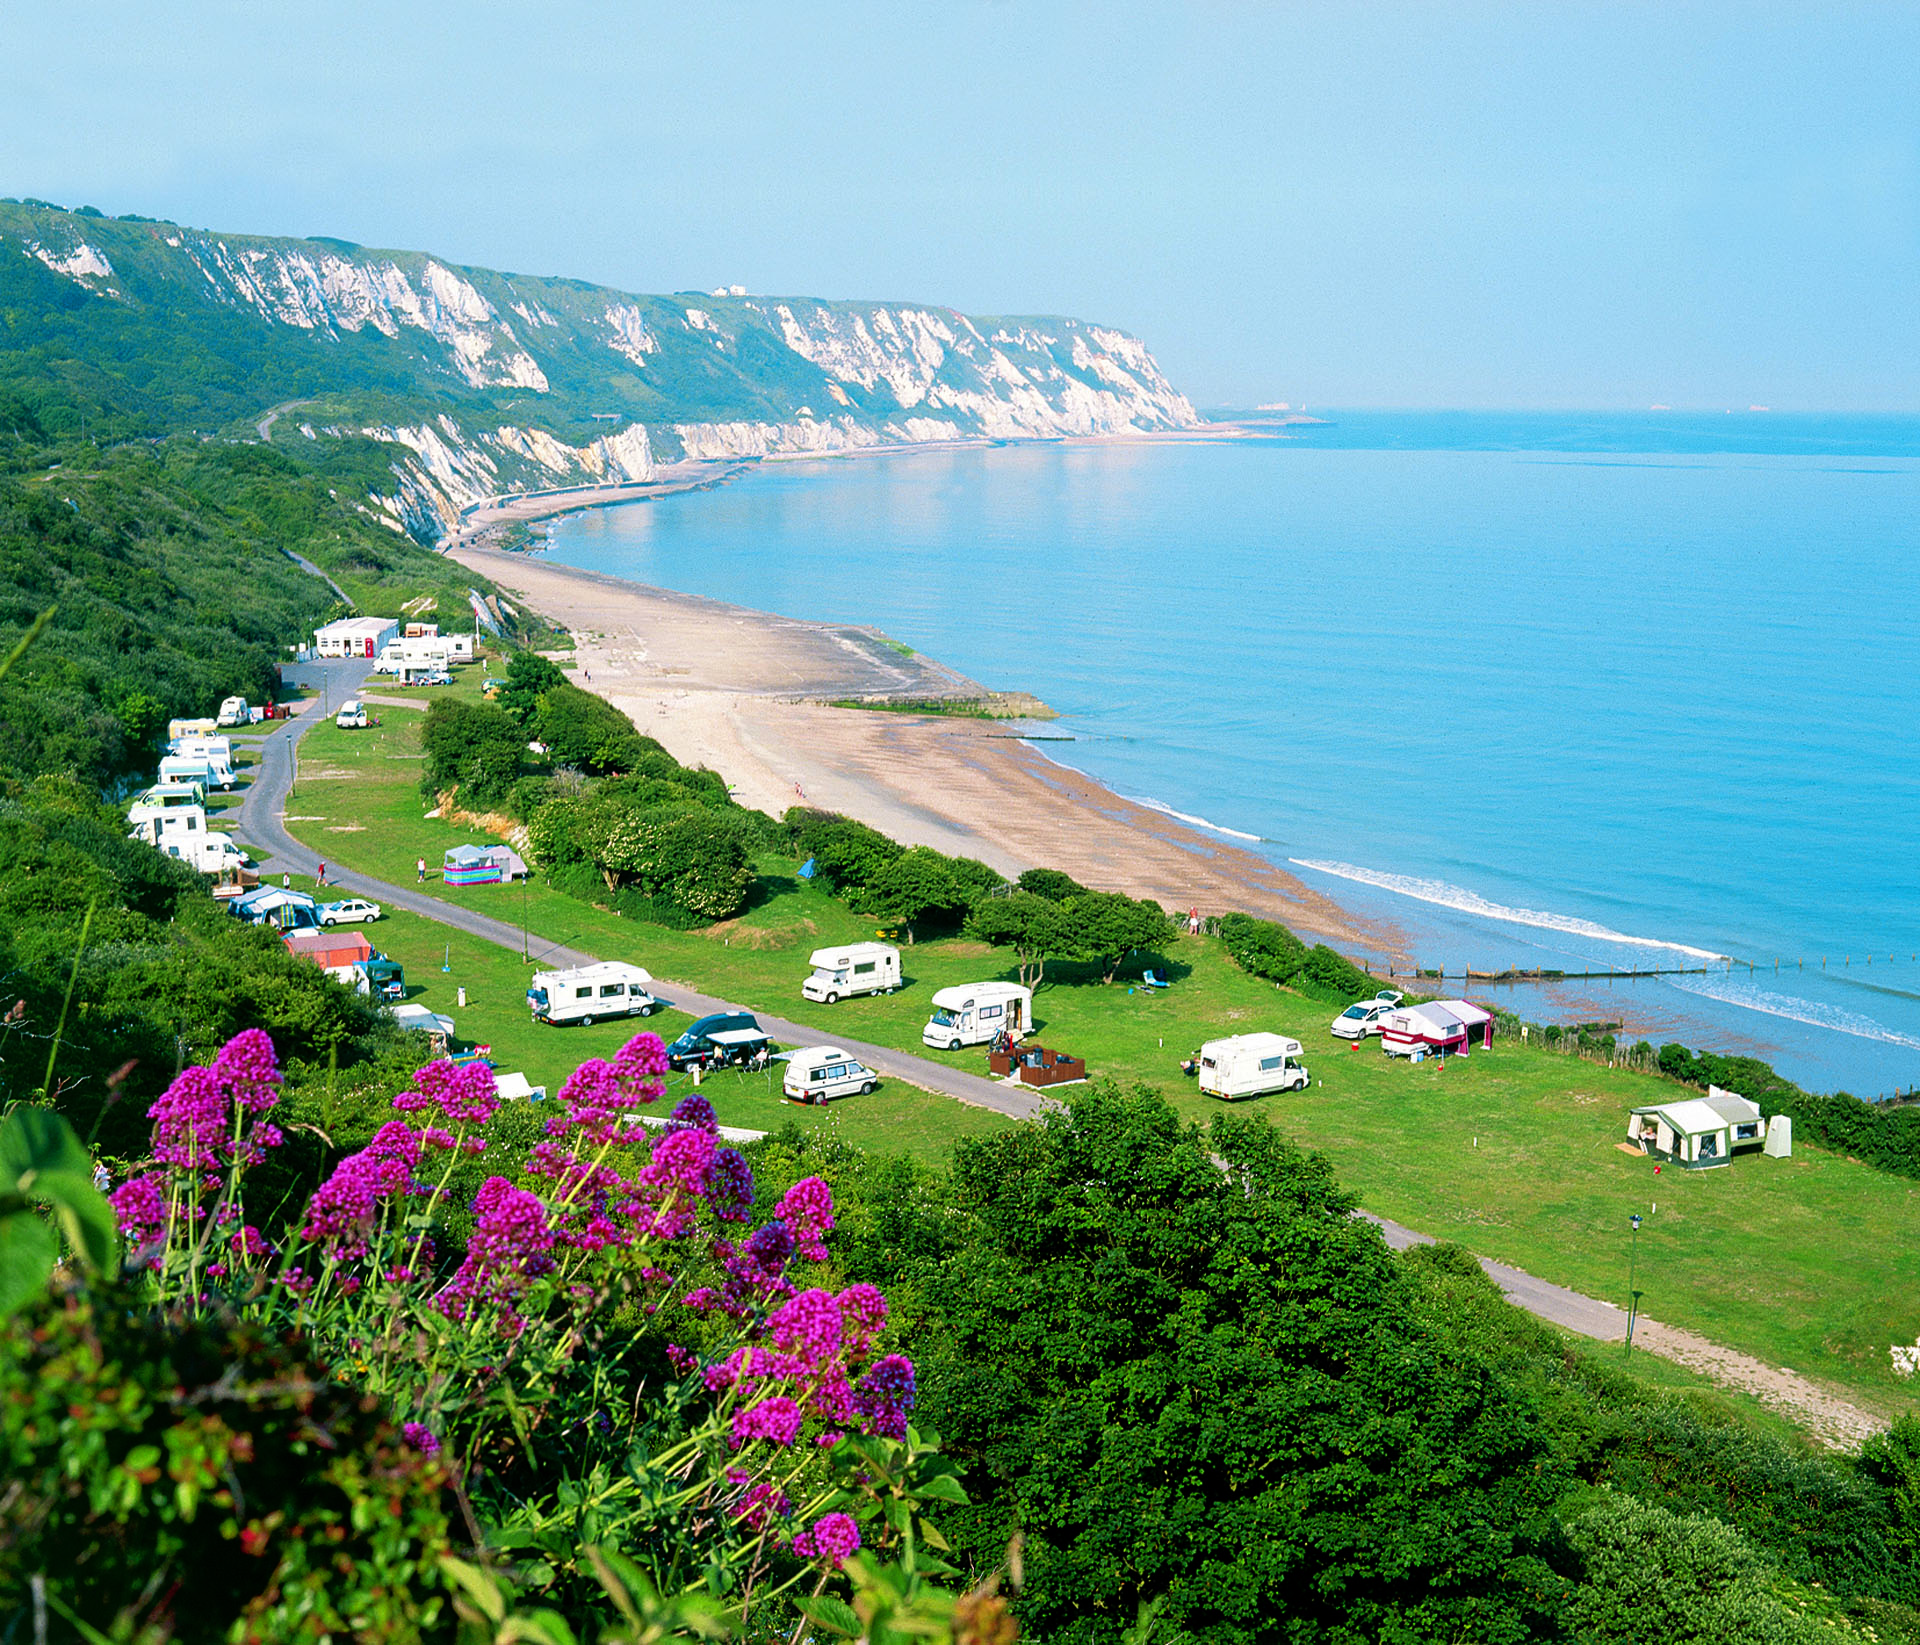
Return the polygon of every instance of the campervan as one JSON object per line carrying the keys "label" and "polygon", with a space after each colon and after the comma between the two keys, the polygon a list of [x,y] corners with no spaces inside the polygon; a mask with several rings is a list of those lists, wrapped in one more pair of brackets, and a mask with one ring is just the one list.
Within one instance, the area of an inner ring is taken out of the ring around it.
{"label": "campervan", "polygon": [[724,1011],[699,1018],[667,1047],[668,1062],[676,1072],[694,1065],[722,1064],[754,1055],[759,1047],[769,1043],[753,1015],[743,1011]]}
{"label": "campervan", "polygon": [[222,701],[216,720],[216,729],[247,725],[251,723],[251,711],[245,697],[233,696]]}
{"label": "campervan", "polygon": [[595,1021],[614,1017],[651,1016],[660,1006],[649,990],[650,974],[642,968],[618,962],[603,962],[573,969],[536,973],[526,995],[533,1019],[551,1023],[573,1022],[590,1027]]}
{"label": "campervan", "polygon": [[251,866],[251,859],[225,834],[209,832],[206,827],[204,807],[194,804],[171,808],[145,818],[133,827],[129,836],[141,840],[203,873],[214,874]]}
{"label": "campervan", "polygon": [[335,716],[336,727],[343,729],[368,729],[372,723],[363,702],[357,699],[350,699],[343,703]]}
{"label": "campervan", "polygon": [[201,735],[210,736],[218,729],[214,719],[209,717],[179,718],[171,719],[168,724],[168,737],[171,742],[189,736]]}
{"label": "campervan", "polygon": [[932,995],[933,1012],[922,1033],[923,1044],[956,1052],[963,1046],[990,1042],[1003,1030],[1016,1040],[1032,1026],[1032,991],[1024,986],[1001,982],[986,982],[945,988]]}
{"label": "campervan", "polygon": [[804,1103],[819,1104],[844,1095],[870,1093],[877,1087],[878,1075],[837,1047],[817,1046],[786,1053],[787,1066],[783,1081],[783,1093],[788,1099]]}
{"label": "campervan", "polygon": [[171,737],[166,751],[169,755],[191,757],[205,757],[213,764],[230,766],[234,764],[232,740],[230,736],[192,733]]}
{"label": "campervan", "polygon": [[1198,1090],[1227,1101],[1307,1087],[1310,1076],[1300,1059],[1303,1048],[1298,1040],[1267,1032],[1256,1032],[1208,1042],[1202,1046],[1198,1062]]}
{"label": "campervan", "polygon": [[812,974],[802,983],[802,998],[818,1003],[835,1004],[841,998],[864,994],[893,993],[901,983],[900,957],[897,948],[869,941],[844,947],[819,949],[811,955]]}
{"label": "campervan", "polygon": [[230,789],[233,785],[233,774],[230,766],[216,766],[208,757],[197,755],[167,756],[160,761],[158,775],[160,784],[196,784],[208,789]]}
{"label": "campervan", "polygon": [[132,802],[128,814],[129,824],[137,836],[149,838],[141,832],[142,827],[159,819],[165,824],[160,833],[165,834],[191,809],[198,814],[196,829],[205,827],[205,786],[197,783],[161,783],[147,789]]}

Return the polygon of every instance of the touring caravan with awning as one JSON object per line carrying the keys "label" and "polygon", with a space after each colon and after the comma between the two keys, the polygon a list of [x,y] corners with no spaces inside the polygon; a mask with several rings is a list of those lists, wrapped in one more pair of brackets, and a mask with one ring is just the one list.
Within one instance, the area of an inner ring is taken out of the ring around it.
{"label": "touring caravan with awning", "polygon": [[1490,1044],[1492,1012],[1462,999],[1433,1001],[1396,1010],[1381,1021],[1382,1050],[1391,1056],[1412,1056],[1424,1053],[1464,1053],[1475,1038]]}

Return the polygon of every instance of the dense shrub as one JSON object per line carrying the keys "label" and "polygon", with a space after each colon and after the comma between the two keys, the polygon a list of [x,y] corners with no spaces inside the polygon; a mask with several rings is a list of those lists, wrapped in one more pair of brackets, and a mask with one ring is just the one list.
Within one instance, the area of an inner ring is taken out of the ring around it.
{"label": "dense shrub", "polygon": [[962,1546],[986,1570],[1016,1529],[1024,1533],[1027,1584],[1018,1604],[1035,1635],[1061,1645],[1117,1640],[1141,1602],[1164,1598],[1171,1631],[1216,1645],[1267,1640],[1454,1639],[1521,1642],[1548,1632],[1555,1579],[1534,1553],[1549,1535],[1541,1446],[1526,1409],[1420,1323],[1391,1256],[1320,1161],[1297,1152],[1266,1125],[1224,1116],[1208,1131],[1183,1125],[1160,1098],[1095,1087],[1061,1115],[959,1147],[950,1207],[931,1206],[939,1230],[861,1246],[871,1276],[915,1298],[928,1413],[964,1470],[977,1506],[953,1518]]}
{"label": "dense shrub", "polygon": [[1058,902],[1067,900],[1085,893],[1087,889],[1065,873],[1057,870],[1040,868],[1024,871],[1015,883],[1018,889]]}
{"label": "dense shrub", "polygon": [[425,755],[420,783],[422,795],[432,801],[452,790],[461,806],[474,811],[510,805],[522,768],[525,740],[510,714],[492,704],[468,702],[457,698],[438,698],[430,705],[423,724],[422,744]]}
{"label": "dense shrub", "polygon": [[837,895],[856,894],[873,883],[883,869],[903,853],[904,848],[871,827],[835,814],[794,807],[784,816],[790,848],[802,859],[812,858],[818,883]]}
{"label": "dense shrub", "polygon": [[1218,923],[1219,935],[1230,956],[1245,972],[1282,984],[1292,981],[1306,963],[1308,948],[1284,925],[1238,912],[1223,915]]}

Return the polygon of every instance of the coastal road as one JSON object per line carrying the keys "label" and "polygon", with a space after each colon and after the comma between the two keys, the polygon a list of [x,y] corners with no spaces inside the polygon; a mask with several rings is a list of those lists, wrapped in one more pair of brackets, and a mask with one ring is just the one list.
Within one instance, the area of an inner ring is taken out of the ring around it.
{"label": "coastal road", "polygon": [[[696,1016],[722,1011],[751,1010],[771,1038],[785,1045],[834,1044],[883,1076],[1017,1119],[1032,1119],[1051,1105],[1026,1089],[1009,1086],[908,1053],[854,1040],[709,995],[681,982],[663,978],[659,980],[665,1001]],[[285,872],[313,875],[320,858],[287,833],[284,820],[296,770],[298,741],[323,716],[320,699],[310,699],[285,727],[264,741],[261,761],[239,809],[235,835],[260,857],[262,877]],[[525,937],[517,925],[444,902],[421,888],[397,885],[335,868],[330,882],[410,911],[508,949],[522,947]],[[289,674],[290,683],[327,687],[326,701],[335,704],[354,694],[371,667],[362,660],[311,664]],[[594,963],[600,956],[535,938],[530,948],[534,961],[557,968]]]}

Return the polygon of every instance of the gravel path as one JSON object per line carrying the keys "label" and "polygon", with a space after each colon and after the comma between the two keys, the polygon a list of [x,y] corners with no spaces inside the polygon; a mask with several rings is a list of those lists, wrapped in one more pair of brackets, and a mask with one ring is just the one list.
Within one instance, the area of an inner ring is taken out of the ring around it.
{"label": "gravel path", "polygon": [[[1832,1449],[1853,1449],[1889,1424],[1790,1368],[1772,1366],[1684,1329],[1663,1324],[1642,1313],[1635,1322],[1634,1346],[1695,1370],[1726,1387],[1751,1395],[1794,1421]],[[1542,1280],[1523,1271],[1482,1257],[1479,1264],[1510,1301],[1547,1321],[1596,1340],[1625,1342],[1626,1313],[1615,1305]],[[1431,1237],[1365,1211],[1359,1214],[1380,1227],[1389,1246],[1396,1250],[1436,1242]]]}

